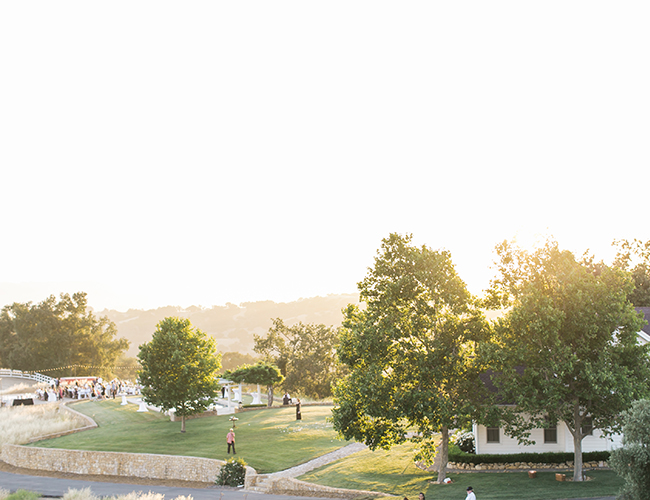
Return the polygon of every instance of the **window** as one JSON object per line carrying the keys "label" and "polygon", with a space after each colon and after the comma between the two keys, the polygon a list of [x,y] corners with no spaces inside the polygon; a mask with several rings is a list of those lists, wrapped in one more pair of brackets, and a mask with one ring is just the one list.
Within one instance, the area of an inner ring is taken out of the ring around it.
{"label": "window", "polygon": [[500,434],[500,429],[497,427],[488,427],[487,430],[487,443],[499,443],[500,439],[499,440]]}
{"label": "window", "polygon": [[582,423],[580,431],[581,431],[581,434],[586,435],[593,435],[593,422],[591,417],[585,417]]}
{"label": "window", "polygon": [[546,428],[544,428],[544,443],[557,443],[557,425],[553,425]]}

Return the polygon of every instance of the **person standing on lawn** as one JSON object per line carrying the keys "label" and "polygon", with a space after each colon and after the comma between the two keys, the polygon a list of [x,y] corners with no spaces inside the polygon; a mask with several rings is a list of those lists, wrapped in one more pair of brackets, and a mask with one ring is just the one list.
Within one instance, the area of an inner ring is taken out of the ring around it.
{"label": "person standing on lawn", "polygon": [[476,497],[471,486],[470,486],[468,487],[467,488],[467,493],[466,500],[476,500]]}
{"label": "person standing on lawn", "polygon": [[296,420],[301,420],[301,403],[299,398],[297,399],[296,408]]}
{"label": "person standing on lawn", "polygon": [[227,453],[230,454],[231,445],[232,447],[233,454],[236,454],[235,447],[235,434],[233,429],[232,427],[227,435],[227,441],[228,449]]}

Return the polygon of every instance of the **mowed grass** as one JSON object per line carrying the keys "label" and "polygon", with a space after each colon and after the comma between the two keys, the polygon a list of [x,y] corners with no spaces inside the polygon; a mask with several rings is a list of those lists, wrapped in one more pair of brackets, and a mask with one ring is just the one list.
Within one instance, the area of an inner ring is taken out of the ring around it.
{"label": "mowed grass", "polygon": [[[205,417],[186,421],[186,433],[180,433],[181,421],[171,422],[168,417],[157,412],[137,413],[138,405],[132,404],[121,406],[121,400],[79,402],[70,407],[93,418],[99,427],[94,429],[31,444],[38,447],[101,451],[111,451],[179,455],[219,459],[227,459],[226,435],[232,426],[229,416]],[[235,431],[237,455],[260,473],[277,472],[305,462],[346,445],[345,441],[338,440],[331,424],[326,422],[331,413],[331,406],[304,406],[302,410],[302,421],[296,421],[294,407],[269,410],[262,410],[238,413]]]}
{"label": "mowed grass", "polygon": [[[427,498],[438,500],[456,500],[464,498],[467,486],[472,486],[480,500],[514,499],[545,500],[610,496],[615,496],[622,486],[623,482],[613,471],[587,471],[588,481],[580,483],[555,481],[555,472],[538,472],[537,478],[529,479],[527,472],[503,473],[482,472],[476,473],[448,474],[453,483],[445,485],[430,484],[436,478],[435,474],[418,469],[413,462],[414,449],[411,442],[394,447],[389,451],[378,450],[373,452],[366,450],[351,455],[341,460],[314,470],[298,478],[308,482],[329,486],[382,492],[388,495],[416,499],[419,492],[423,492]],[[567,472],[567,478],[573,474]]]}
{"label": "mowed grass", "polygon": [[[430,484],[436,475],[417,468],[413,462],[414,448],[410,442],[385,451],[362,451],[303,475],[299,479],[328,486],[376,491],[402,498],[416,499],[419,492],[424,492],[428,499],[455,500],[464,498],[467,485],[473,486],[480,500],[513,499],[545,500],[615,496],[622,486],[622,481],[613,471],[587,471],[590,481],[579,483],[556,481],[554,473],[538,471],[538,478],[530,479],[526,473],[476,473],[448,474],[454,483],[447,485]],[[100,426],[95,429],[32,444],[41,447],[182,455],[221,459],[227,459],[225,437],[232,424],[227,416],[193,419],[186,422],[187,433],[180,433],[180,422],[170,422],[168,417],[156,412],[138,413],[136,405],[121,406],[118,400],[99,402],[84,402],[73,405],[74,409],[93,417]],[[238,457],[242,458],[260,473],[268,473],[286,469],[344,446],[346,442],[337,439],[331,425],[326,421],[332,409],[328,405],[302,408],[303,421],[296,421],[294,407],[238,413],[236,427]]]}

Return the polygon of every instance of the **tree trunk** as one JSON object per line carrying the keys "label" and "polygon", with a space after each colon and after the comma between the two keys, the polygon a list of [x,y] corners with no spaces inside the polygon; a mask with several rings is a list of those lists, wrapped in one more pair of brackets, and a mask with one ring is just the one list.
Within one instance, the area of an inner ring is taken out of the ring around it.
{"label": "tree trunk", "polygon": [[267,388],[268,392],[268,396],[267,405],[269,407],[271,407],[273,403],[273,386],[271,385],[270,384]]}
{"label": "tree trunk", "polygon": [[438,474],[436,483],[441,485],[446,477],[446,470],[448,462],[449,429],[446,425],[441,428],[441,440],[436,453],[436,458],[439,459],[438,466]]}
{"label": "tree trunk", "polygon": [[574,405],[574,425],[575,427],[573,432],[574,456],[574,473],[573,482],[579,482],[583,481],[583,472],[582,449],[581,445],[582,443],[582,430],[581,432],[582,417],[580,414],[580,409],[577,401]]}
{"label": "tree trunk", "polygon": [[574,448],[574,474],[573,481],[578,482],[583,481],[583,469],[582,450],[581,446],[582,442],[582,439],[580,439],[580,429],[578,428],[575,432],[573,436]]}
{"label": "tree trunk", "polygon": [[181,433],[185,433],[185,415],[181,416]]}

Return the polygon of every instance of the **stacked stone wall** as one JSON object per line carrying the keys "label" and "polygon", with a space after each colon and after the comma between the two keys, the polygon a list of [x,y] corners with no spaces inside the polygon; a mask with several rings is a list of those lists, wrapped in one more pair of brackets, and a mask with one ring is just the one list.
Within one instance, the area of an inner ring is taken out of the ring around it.
{"label": "stacked stone wall", "polygon": [[73,450],[42,448],[16,445],[2,445],[2,460],[11,465],[24,468],[80,474],[122,476],[155,479],[169,479],[202,482],[214,482],[224,461],[204,458],[165,455]]}
{"label": "stacked stone wall", "polygon": [[289,477],[277,476],[273,474],[263,475],[247,474],[246,478],[245,489],[249,491],[278,495],[308,496],[324,498],[336,498],[353,500],[361,497],[366,498],[383,497],[388,495],[379,492],[338,488],[331,487],[314,484],[302,481]]}
{"label": "stacked stone wall", "polygon": [[[487,463],[483,464],[463,463],[459,463],[449,462],[447,467],[449,472],[457,472],[489,470],[505,471],[534,470],[573,470],[573,462],[557,463],[536,463],[526,462],[504,463]],[[608,465],[606,461],[583,462],[583,470],[607,469]]]}

